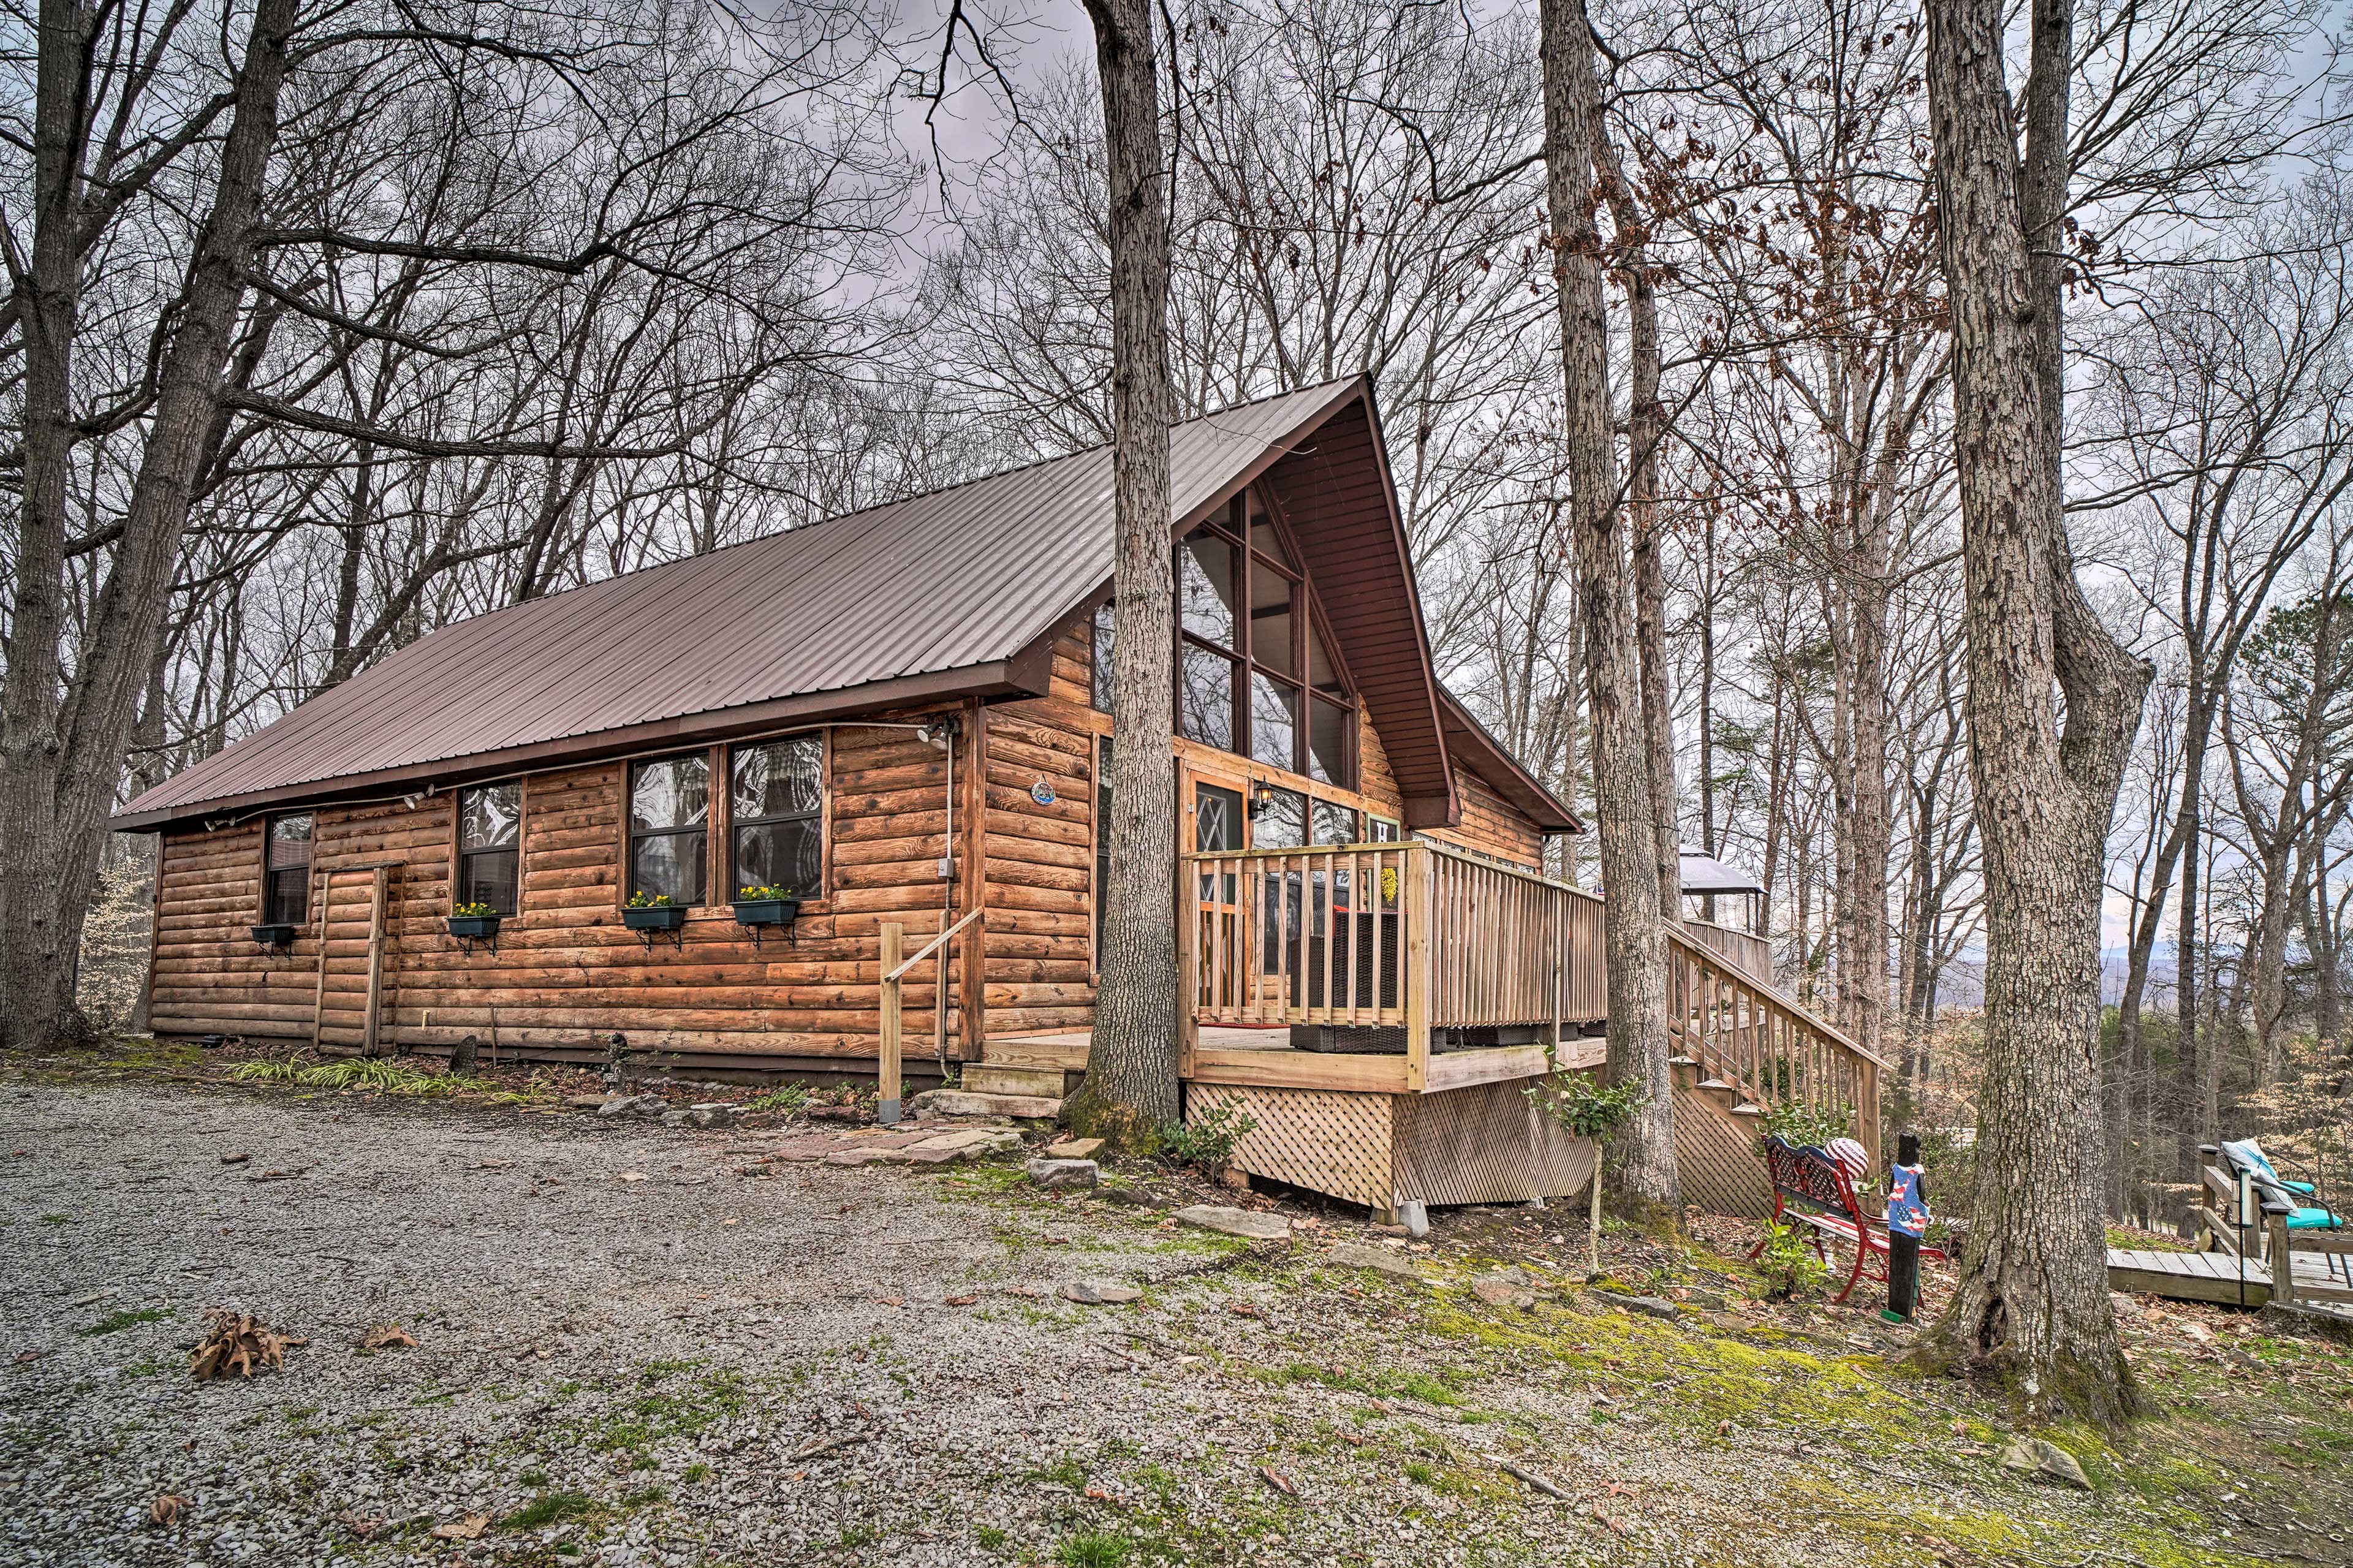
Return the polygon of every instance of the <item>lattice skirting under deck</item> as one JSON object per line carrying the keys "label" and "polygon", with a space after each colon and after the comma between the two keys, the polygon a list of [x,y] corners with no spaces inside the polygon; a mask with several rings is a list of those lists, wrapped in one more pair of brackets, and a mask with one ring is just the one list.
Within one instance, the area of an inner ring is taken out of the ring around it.
{"label": "lattice skirting under deck", "polygon": [[1187,1118],[1197,1121],[1212,1107],[1231,1104],[1247,1112],[1256,1125],[1237,1142],[1236,1168],[1383,1211],[1409,1199],[1434,1205],[1515,1202],[1581,1192],[1592,1173],[1591,1143],[1571,1137],[1526,1102],[1519,1082],[1502,1082],[1422,1095],[1393,1095],[1192,1083],[1187,1087]]}
{"label": "lattice skirting under deck", "polygon": [[1762,1220],[1772,1213],[1772,1194],[1751,1118],[1736,1118],[1706,1090],[1678,1086],[1674,1095],[1673,1115],[1678,1167],[1683,1200],[1704,1213]]}

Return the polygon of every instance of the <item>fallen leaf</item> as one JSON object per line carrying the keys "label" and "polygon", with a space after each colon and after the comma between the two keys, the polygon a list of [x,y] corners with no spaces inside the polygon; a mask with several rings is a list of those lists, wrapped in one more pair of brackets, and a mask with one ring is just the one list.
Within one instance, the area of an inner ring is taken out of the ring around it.
{"label": "fallen leaf", "polygon": [[220,1154],[220,1163],[227,1166],[247,1163],[250,1157],[248,1153],[242,1152],[230,1152]]}
{"label": "fallen leaf", "polygon": [[626,1171],[620,1173],[617,1179],[625,1183],[639,1183],[649,1180],[648,1175],[644,1172]]}
{"label": "fallen leaf", "polygon": [[1361,1447],[1366,1440],[1360,1436],[1350,1433],[1340,1433],[1341,1439],[1353,1447]]}
{"label": "fallen leaf", "polygon": [[393,1348],[417,1348],[417,1342],[398,1325],[384,1324],[371,1328],[358,1342],[361,1348],[371,1351],[384,1350]]}
{"label": "fallen leaf", "polygon": [[903,1298],[892,1295],[887,1295],[879,1298],[881,1304],[891,1307],[896,1308],[903,1306]]}
{"label": "fallen leaf", "polygon": [[192,1354],[191,1372],[199,1382],[235,1373],[249,1379],[256,1371],[282,1367],[285,1350],[309,1343],[307,1340],[287,1336],[255,1316],[216,1310],[211,1316],[211,1328]]}
{"label": "fallen leaf", "polygon": [[976,1304],[978,1299],[976,1295],[967,1294],[946,1299],[942,1304],[952,1307],[965,1307]]}
{"label": "fallen leaf", "polygon": [[443,1523],[433,1527],[428,1533],[434,1538],[457,1541],[471,1541],[480,1538],[489,1526],[490,1519],[486,1515],[470,1514],[460,1521]]}
{"label": "fallen leaf", "polygon": [[1264,1316],[1254,1304],[1245,1301],[1236,1300],[1228,1302],[1228,1310],[1231,1314],[1246,1318],[1260,1319]]}
{"label": "fallen leaf", "polygon": [[151,1504],[149,1514],[150,1521],[156,1526],[168,1528],[175,1524],[191,1505],[189,1499],[177,1494],[166,1493],[156,1497]]}
{"label": "fallen leaf", "polygon": [[1269,1466],[1261,1465],[1259,1468],[1259,1474],[1266,1482],[1286,1496],[1297,1497],[1296,1489],[1290,1480]]}
{"label": "fallen leaf", "polygon": [[1082,1495],[1089,1500],[1106,1502],[1111,1502],[1115,1500],[1110,1494],[1097,1488],[1091,1486],[1085,1489]]}
{"label": "fallen leaf", "polygon": [[14,1358],[14,1364],[23,1365],[42,1358],[51,1353],[49,1351],[34,1349],[21,1352]]}

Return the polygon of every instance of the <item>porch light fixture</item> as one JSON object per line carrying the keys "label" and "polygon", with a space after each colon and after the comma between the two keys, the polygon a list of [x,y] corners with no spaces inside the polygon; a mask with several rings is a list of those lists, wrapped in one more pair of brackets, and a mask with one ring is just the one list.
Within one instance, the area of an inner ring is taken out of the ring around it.
{"label": "porch light fixture", "polygon": [[1262,816],[1275,803],[1276,790],[1264,781],[1256,781],[1250,787],[1249,805],[1249,815],[1254,820]]}

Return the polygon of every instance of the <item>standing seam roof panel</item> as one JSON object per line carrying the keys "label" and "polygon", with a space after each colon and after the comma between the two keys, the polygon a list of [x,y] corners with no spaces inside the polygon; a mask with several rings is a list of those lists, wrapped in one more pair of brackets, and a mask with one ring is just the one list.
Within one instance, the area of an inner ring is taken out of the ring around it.
{"label": "standing seam roof panel", "polygon": [[[543,743],[754,703],[987,665],[1018,654],[1111,576],[1113,539],[1111,454],[1100,447],[512,605],[439,628],[132,802],[123,815],[139,816]],[[1359,377],[1258,400],[1170,430],[1171,498],[1179,520],[1198,510],[1255,468],[1282,456],[1275,445],[1366,393]]]}

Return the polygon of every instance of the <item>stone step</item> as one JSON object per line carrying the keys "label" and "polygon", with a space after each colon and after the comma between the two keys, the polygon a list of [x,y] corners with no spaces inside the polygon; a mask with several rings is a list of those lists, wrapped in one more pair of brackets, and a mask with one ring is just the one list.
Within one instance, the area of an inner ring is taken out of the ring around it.
{"label": "stone step", "polygon": [[984,1061],[965,1064],[962,1072],[961,1089],[976,1093],[1060,1100],[1063,1093],[1065,1075],[1059,1068],[1014,1067]]}
{"label": "stone step", "polygon": [[1059,1118],[1062,1103],[1060,1098],[994,1094],[958,1089],[934,1089],[920,1093],[908,1101],[908,1110],[943,1117],[983,1117],[1050,1121]]}

